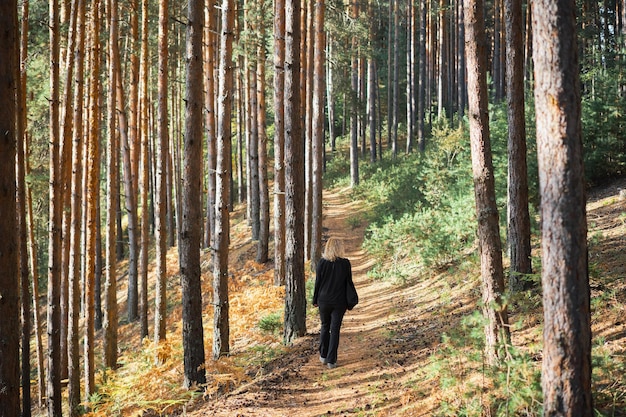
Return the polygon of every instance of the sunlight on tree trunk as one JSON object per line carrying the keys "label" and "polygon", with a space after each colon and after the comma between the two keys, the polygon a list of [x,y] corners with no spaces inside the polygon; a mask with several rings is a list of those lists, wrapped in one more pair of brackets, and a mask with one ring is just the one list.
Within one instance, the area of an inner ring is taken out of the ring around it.
{"label": "sunlight on tree trunk", "polygon": [[537,143],[542,226],[542,275],[544,322],[542,377],[544,416],[583,417],[594,415],[591,387],[591,328],[587,236],[585,182],[582,150],[581,119],[581,104],[575,6],[573,1],[554,2],[542,0],[533,4],[535,83],[535,105],[537,121]]}
{"label": "sunlight on tree trunk", "polygon": [[501,300],[504,290],[504,275],[502,261],[502,253],[495,193],[495,183],[490,141],[487,88],[487,67],[483,3],[482,0],[464,0],[468,74],[470,136],[473,173],[481,266],[483,305],[483,313],[487,321],[485,328],[486,344],[484,349],[488,364],[495,364],[499,358],[498,349],[503,344],[508,344],[510,340],[507,309]]}

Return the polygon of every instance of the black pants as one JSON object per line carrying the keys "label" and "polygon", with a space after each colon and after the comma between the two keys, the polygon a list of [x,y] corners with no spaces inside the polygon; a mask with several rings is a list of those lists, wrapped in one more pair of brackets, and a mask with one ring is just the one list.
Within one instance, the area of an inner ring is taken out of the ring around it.
{"label": "black pants", "polygon": [[321,357],[325,359],[326,363],[330,363],[335,364],[337,361],[337,356],[340,334],[340,329],[343,317],[346,311],[346,306],[326,305],[319,304],[319,308],[321,323],[319,352]]}

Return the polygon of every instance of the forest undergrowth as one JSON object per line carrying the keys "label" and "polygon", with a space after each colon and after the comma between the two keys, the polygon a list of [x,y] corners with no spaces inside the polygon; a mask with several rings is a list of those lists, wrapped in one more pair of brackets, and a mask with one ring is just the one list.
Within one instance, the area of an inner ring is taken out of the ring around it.
{"label": "forest undergrowth", "polygon": [[[499,367],[487,367],[483,355],[483,321],[480,304],[480,273],[474,240],[471,183],[461,147],[453,140],[439,143],[437,158],[416,156],[371,167],[362,174],[368,181],[352,190],[343,175],[347,161],[337,154],[329,166],[324,197],[324,232],[344,238],[362,303],[344,319],[339,364],[335,370],[327,370],[317,361],[316,344],[319,328],[316,311],[309,305],[306,335],[291,346],[282,345],[282,313],[284,306],[284,289],[273,286],[273,264],[255,264],[256,243],[251,241],[242,208],[234,211],[231,245],[230,311],[231,355],[218,361],[206,360],[208,383],[196,391],[183,390],[181,315],[177,249],[172,247],[168,255],[168,341],[156,351],[151,340],[139,341],[139,323],[120,323],[120,367],[115,371],[101,369],[98,373],[98,392],[85,403],[89,416],[322,416],[541,416],[542,309],[541,305],[539,243],[534,241],[533,263],[536,273],[526,278],[531,285],[527,291],[508,296],[512,338],[511,345],[500,347],[506,358]],[[588,200],[589,248],[593,344],[593,402],[598,416],[626,416],[626,256],[623,251],[626,241],[626,201],[619,194],[626,185],[626,178],[590,190]],[[212,270],[208,252],[202,255],[205,355],[210,358],[212,331]],[[120,310],[125,310],[124,283],[120,277]],[[166,359],[163,365],[154,365],[156,355]],[[312,276],[306,280],[310,296]]]}

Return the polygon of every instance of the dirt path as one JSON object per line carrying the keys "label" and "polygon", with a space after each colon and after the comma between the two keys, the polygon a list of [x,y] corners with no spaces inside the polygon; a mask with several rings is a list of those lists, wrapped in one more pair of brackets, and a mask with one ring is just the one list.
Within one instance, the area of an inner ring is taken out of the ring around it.
{"label": "dirt path", "polygon": [[[192,416],[278,416],[365,415],[395,415],[409,402],[415,405],[414,391],[407,388],[408,380],[426,357],[433,342],[432,337],[426,337],[419,327],[419,317],[410,317],[419,289],[414,287],[399,291],[397,286],[368,280],[366,272],[373,265],[361,248],[365,224],[355,225],[355,217],[361,208],[340,194],[326,194],[325,199],[325,213],[324,224],[327,234],[343,238],[347,254],[353,265],[353,277],[360,295],[360,304],[345,316],[342,328],[337,369],[329,370],[318,361],[317,340],[319,332],[319,321],[317,315],[308,318],[308,334],[297,341],[290,351],[265,367],[263,376],[259,376],[249,383],[221,397],[210,399],[196,410],[186,414]],[[420,415],[428,415],[429,407],[426,403],[420,406]]]}

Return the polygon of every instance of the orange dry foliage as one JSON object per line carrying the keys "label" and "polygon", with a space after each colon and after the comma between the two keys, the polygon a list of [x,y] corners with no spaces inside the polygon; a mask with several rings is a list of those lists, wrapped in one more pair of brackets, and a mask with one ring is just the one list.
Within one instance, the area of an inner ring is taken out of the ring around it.
{"label": "orange dry foliage", "polygon": [[[186,391],[182,386],[183,379],[182,314],[180,300],[177,247],[168,252],[168,306],[172,306],[168,313],[167,340],[156,346],[150,339],[144,339],[140,344],[137,338],[139,331],[137,323],[120,326],[120,367],[115,371],[102,371],[98,376],[98,394],[92,397],[90,403],[84,405],[92,409],[86,416],[93,417],[141,415],[147,411],[161,415],[186,403],[194,397],[202,394],[209,398],[218,393],[227,392],[250,378],[244,366],[257,346],[266,349],[282,349],[280,335],[261,331],[257,325],[264,316],[281,312],[284,307],[284,288],[273,286],[273,270],[270,265],[263,265],[249,260],[254,249],[250,241],[241,245],[232,252],[231,258],[238,263],[237,269],[232,268],[229,283],[231,356],[214,361],[210,359],[213,333],[212,278],[209,254],[205,254],[202,275],[204,336],[206,357],[207,384],[199,389]],[[162,361],[160,366],[154,359],[158,357]]]}

